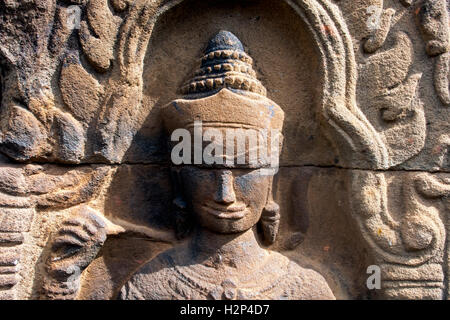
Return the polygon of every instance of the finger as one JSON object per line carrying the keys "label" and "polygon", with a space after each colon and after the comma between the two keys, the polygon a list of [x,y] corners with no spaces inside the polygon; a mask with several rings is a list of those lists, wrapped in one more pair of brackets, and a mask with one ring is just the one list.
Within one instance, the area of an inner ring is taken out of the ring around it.
{"label": "finger", "polygon": [[82,226],[84,224],[84,220],[79,217],[75,217],[77,218],[70,218],[64,221],[63,223],[64,225],[75,226]]}
{"label": "finger", "polygon": [[84,243],[77,239],[70,236],[64,235],[66,236],[60,236],[55,239],[52,245],[52,250],[55,251],[61,248],[64,248],[69,246],[82,248],[83,247],[85,243]]}
{"label": "finger", "polygon": [[59,235],[64,236],[66,235],[71,236],[77,239],[82,242],[88,242],[91,238],[91,237],[83,228],[70,226],[63,226],[59,231]]}
{"label": "finger", "polygon": [[85,231],[91,236],[93,236],[98,232],[98,228],[92,224],[88,222],[86,222],[83,226],[84,231]]}
{"label": "finger", "polygon": [[89,222],[93,223],[97,228],[103,228],[107,225],[106,224],[102,218],[96,214],[92,212],[88,212],[88,216]]}

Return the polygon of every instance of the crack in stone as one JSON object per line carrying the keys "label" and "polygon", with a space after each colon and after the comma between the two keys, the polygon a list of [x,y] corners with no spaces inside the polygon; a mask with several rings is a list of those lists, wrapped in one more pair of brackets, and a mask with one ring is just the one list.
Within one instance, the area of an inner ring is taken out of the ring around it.
{"label": "crack in stone", "polygon": [[[365,171],[385,173],[392,172],[414,172],[421,173],[444,174],[450,173],[450,168],[448,169],[430,170],[414,168],[399,168],[379,169],[369,168],[351,167],[347,167],[332,165],[316,165],[312,164],[294,165],[288,165],[279,165],[279,169],[288,168],[307,168],[328,169],[332,169],[354,171]],[[112,167],[129,166],[144,166],[155,167],[170,168],[171,166],[166,163],[157,163],[135,162],[109,163],[93,162],[87,163],[71,164],[52,162],[29,162],[25,163],[19,162],[3,162],[5,163],[0,163],[0,165],[24,165],[22,166],[31,165],[48,165],[71,168],[91,166],[108,166]]]}

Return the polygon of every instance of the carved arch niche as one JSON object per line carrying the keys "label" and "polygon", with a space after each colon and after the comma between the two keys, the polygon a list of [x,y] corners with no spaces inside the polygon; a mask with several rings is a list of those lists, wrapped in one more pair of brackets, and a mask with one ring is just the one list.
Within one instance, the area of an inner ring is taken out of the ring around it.
{"label": "carved arch niche", "polygon": [[[269,97],[280,104],[287,115],[284,132],[286,139],[281,161],[281,165],[294,165],[305,164],[355,166],[362,168],[386,168],[390,166],[388,152],[382,136],[376,131],[357,106],[355,100],[356,68],[351,37],[337,6],[330,1],[322,0],[269,1],[265,0],[226,1],[175,0],[163,1],[157,9],[154,2],[136,1],[122,27],[118,41],[118,60],[122,77],[134,82],[142,80],[142,108],[151,114],[133,142],[139,144],[146,136],[153,138],[158,127],[156,115],[159,107],[170,100],[197,65],[202,49],[211,35],[224,28],[236,34],[241,39],[249,53],[255,60],[257,75],[268,89]],[[133,145],[128,153],[132,153]]]}
{"label": "carved arch niche", "polygon": [[[320,103],[321,71],[318,49],[308,27],[293,9],[286,1],[249,0],[243,1],[213,1],[185,0],[161,14],[155,23],[143,65],[143,105],[153,105],[156,110],[172,100],[179,93],[179,89],[198,67],[202,52],[211,36],[221,30],[227,30],[235,34],[243,43],[246,51],[253,58],[258,79],[263,82],[268,91],[268,96],[282,106],[287,115],[284,129],[285,145],[281,160],[284,165],[313,162],[330,163],[334,158],[328,143],[321,131],[315,113]],[[157,121],[154,117],[148,117],[146,122]]]}
{"label": "carved arch niche", "polygon": [[[101,112],[110,113],[110,118],[121,114],[121,99],[131,97],[136,104],[134,109],[125,113],[146,114],[146,119],[134,135],[125,154],[116,160],[139,161],[149,161],[141,151],[154,142],[160,130],[158,109],[173,99],[184,82],[198,65],[201,53],[209,38],[218,31],[224,29],[236,34],[254,60],[257,76],[268,90],[268,96],[282,107],[286,114],[284,133],[285,141],[281,162],[281,166],[300,166],[306,164],[356,166],[366,168],[386,168],[388,164],[387,152],[381,138],[356,105],[355,100],[356,70],[351,39],[337,6],[326,0],[287,0],[205,1],[195,0],[151,1],[137,0],[130,6],[119,30],[116,46],[116,57],[114,73],[107,94],[109,108]],[[137,214],[136,206],[129,204],[122,210],[112,201],[105,208],[105,215],[126,222],[125,227],[132,225],[153,228],[155,219],[148,219],[149,207]],[[104,298],[115,295],[112,291],[118,288],[128,275],[123,273],[112,277],[115,283],[107,286],[111,292],[86,292],[95,289],[95,279],[102,279],[101,270],[107,269],[114,273],[114,268],[97,266],[85,274],[84,281],[92,285],[82,287],[82,297]],[[106,141],[104,149],[99,151],[108,159],[108,154],[115,155],[113,146]],[[300,214],[289,208],[282,208],[286,215]],[[313,258],[311,263],[320,265],[320,255]],[[333,285],[337,291],[342,290],[337,282]],[[116,131],[122,129],[118,120]],[[100,123],[100,132],[112,128],[102,128]],[[283,250],[282,246],[273,249]]]}

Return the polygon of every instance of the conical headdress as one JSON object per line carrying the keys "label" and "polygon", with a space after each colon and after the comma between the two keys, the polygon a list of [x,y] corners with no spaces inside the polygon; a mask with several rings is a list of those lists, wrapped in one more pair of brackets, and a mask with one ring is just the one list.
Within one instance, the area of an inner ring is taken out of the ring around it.
{"label": "conical headdress", "polygon": [[262,84],[256,79],[256,73],[252,68],[253,61],[251,57],[244,52],[243,46],[239,39],[233,34],[227,31],[220,31],[210,40],[201,60],[201,66],[194,74],[194,76],[181,90],[183,94],[198,94],[218,90],[222,88],[229,88],[253,92],[261,95],[266,96],[266,90]]}
{"label": "conical headdress", "polygon": [[[179,129],[186,129],[193,133],[195,123],[202,123],[202,131],[206,133],[208,129],[216,129],[221,130],[224,139],[239,130],[240,136],[256,132],[259,137],[265,136],[263,131],[271,132],[275,131],[281,134],[284,118],[284,112],[276,103],[266,97],[266,89],[256,78],[256,74],[252,67],[252,59],[244,51],[243,46],[239,39],[231,33],[226,31],[221,31],[210,40],[202,58],[201,67],[181,90],[185,97],[173,101],[163,108],[162,113],[165,127],[170,134]],[[268,144],[258,137],[256,149],[268,148]],[[255,167],[267,165],[267,159],[259,159]],[[250,152],[252,148],[247,142],[245,153]],[[226,155],[226,157],[236,157],[236,154]],[[280,156],[277,148],[276,157]]]}

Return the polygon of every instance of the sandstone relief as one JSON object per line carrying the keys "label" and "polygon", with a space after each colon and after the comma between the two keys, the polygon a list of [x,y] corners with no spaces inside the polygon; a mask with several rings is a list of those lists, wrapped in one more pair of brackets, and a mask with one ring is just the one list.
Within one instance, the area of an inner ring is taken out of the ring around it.
{"label": "sandstone relief", "polygon": [[[0,6],[0,300],[29,299],[90,300],[126,299],[224,299],[449,299],[449,201],[450,190],[449,131],[449,3],[444,0],[231,0],[4,0]],[[371,271],[379,272],[379,286],[373,284]]]}

